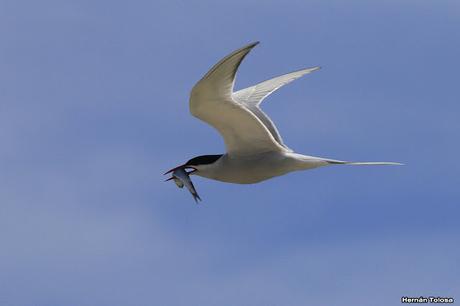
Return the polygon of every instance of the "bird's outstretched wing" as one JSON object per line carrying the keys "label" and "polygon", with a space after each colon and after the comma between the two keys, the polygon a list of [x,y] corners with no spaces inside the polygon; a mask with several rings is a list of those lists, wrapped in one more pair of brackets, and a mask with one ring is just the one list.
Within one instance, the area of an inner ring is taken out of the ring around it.
{"label": "bird's outstretched wing", "polygon": [[194,116],[216,128],[222,136],[224,140],[228,154],[233,155],[248,155],[271,151],[282,151],[286,149],[278,143],[270,131],[257,116],[244,105],[234,100],[233,95],[233,90],[237,69],[244,58],[259,42],[255,42],[235,51],[221,60],[193,87],[190,98],[190,112]]}
{"label": "bird's outstretched wing", "polygon": [[278,89],[304,75],[320,69],[320,67],[309,68],[300,70],[279,76],[262,82],[250,87],[238,91],[233,93],[233,99],[246,107],[259,118],[267,128],[278,143],[287,149],[289,149],[284,143],[278,130],[272,120],[262,110],[259,105],[265,98]]}

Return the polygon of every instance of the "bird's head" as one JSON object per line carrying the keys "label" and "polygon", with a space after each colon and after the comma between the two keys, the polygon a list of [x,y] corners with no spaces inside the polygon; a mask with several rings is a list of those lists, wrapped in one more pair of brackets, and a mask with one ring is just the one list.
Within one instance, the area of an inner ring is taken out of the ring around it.
{"label": "bird's head", "polygon": [[192,170],[186,173],[191,174],[199,174],[199,172],[205,170],[205,168],[214,163],[221,157],[222,157],[222,153],[217,155],[204,155],[195,157],[189,160],[184,164],[178,166],[170,170],[165,173],[166,174],[170,173],[177,169],[182,168],[185,170]]}

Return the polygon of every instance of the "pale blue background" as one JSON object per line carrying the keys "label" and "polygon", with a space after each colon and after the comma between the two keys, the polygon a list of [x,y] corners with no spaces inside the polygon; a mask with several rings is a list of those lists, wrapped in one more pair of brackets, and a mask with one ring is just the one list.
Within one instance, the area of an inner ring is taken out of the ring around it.
{"label": "pale blue background", "polygon": [[[460,243],[459,138],[460,5],[458,1],[226,1],[0,1],[0,306],[140,305],[246,305],[251,306],[328,305],[400,305],[400,296],[440,295],[460,298]],[[293,83],[267,99],[264,108],[276,122],[288,146],[302,153],[346,160],[384,160],[405,162],[405,167],[334,167],[295,173],[254,185],[230,185],[198,178],[193,179],[204,202],[197,207],[188,193],[163,180],[162,172],[197,155],[223,153],[224,147],[218,133],[188,113],[188,92],[194,84],[220,57],[256,39],[262,42],[243,62],[236,87],[247,86],[267,78],[308,66],[322,65],[323,69]]]}

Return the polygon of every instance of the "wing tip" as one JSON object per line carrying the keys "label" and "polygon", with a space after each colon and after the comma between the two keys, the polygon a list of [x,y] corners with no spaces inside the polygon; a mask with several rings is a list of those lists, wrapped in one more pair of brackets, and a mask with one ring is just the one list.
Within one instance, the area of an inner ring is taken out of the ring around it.
{"label": "wing tip", "polygon": [[298,70],[300,71],[298,72],[302,72],[309,73],[314,72],[319,70],[323,68],[320,66],[313,66],[315,67],[310,67]]}
{"label": "wing tip", "polygon": [[244,50],[250,50],[252,49],[259,44],[260,44],[260,41],[255,41],[253,42],[248,44],[236,51],[233,53],[238,53]]}

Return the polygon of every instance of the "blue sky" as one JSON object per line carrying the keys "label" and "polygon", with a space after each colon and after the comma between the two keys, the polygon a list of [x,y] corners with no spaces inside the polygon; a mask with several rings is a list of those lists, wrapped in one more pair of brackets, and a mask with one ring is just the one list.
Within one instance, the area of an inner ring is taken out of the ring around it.
{"label": "blue sky", "polygon": [[[441,295],[460,299],[459,188],[459,94],[460,6],[458,1],[250,1],[16,1],[0,0],[0,138],[2,143],[0,181],[0,304],[5,306],[116,305],[266,305],[400,305],[400,296]],[[197,155],[223,153],[224,145],[216,131],[188,114],[188,93],[192,86],[216,61],[233,50],[255,40],[262,41],[245,60],[238,74],[237,89],[303,67],[320,65],[324,68],[287,86],[264,101],[264,109],[274,119],[287,145],[301,153],[345,160],[384,160],[405,162],[405,167],[333,167],[294,173],[254,185],[235,185],[193,178],[204,205],[196,206],[188,193],[163,180],[162,172]]]}

